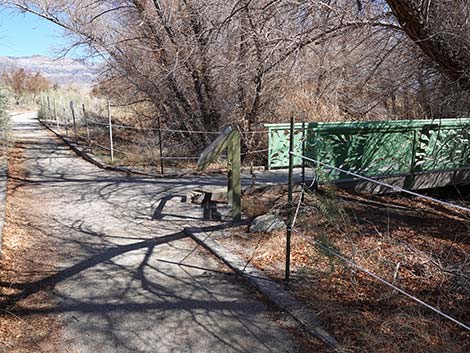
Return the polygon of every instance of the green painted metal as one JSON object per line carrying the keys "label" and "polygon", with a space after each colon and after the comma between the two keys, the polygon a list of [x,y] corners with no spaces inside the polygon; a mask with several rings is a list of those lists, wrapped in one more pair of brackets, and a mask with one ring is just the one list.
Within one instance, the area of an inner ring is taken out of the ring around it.
{"label": "green painted metal", "polygon": [[[413,120],[383,121],[365,122],[328,122],[299,124],[295,124],[294,145],[294,153],[303,154],[319,161],[367,176],[380,176],[411,175],[422,172],[441,171],[448,171],[465,168],[470,168],[470,119]],[[266,124],[269,131],[269,149],[268,166],[270,168],[288,168],[289,134],[289,124]],[[322,170],[321,174],[331,181],[350,179],[348,175],[339,172]],[[302,162],[300,158],[294,158],[294,164],[300,166]]]}

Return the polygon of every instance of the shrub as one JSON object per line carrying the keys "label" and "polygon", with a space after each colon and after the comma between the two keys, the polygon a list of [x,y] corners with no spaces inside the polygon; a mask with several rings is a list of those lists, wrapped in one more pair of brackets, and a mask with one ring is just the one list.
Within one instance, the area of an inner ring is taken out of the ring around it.
{"label": "shrub", "polygon": [[7,92],[3,89],[0,89],[0,147],[2,147],[6,144],[7,138],[7,132],[8,120],[9,116],[7,112],[8,98]]}

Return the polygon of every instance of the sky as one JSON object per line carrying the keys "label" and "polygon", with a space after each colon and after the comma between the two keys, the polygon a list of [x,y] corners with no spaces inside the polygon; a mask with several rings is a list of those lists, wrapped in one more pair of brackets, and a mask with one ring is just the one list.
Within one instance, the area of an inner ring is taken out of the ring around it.
{"label": "sky", "polygon": [[[53,57],[58,55],[59,51],[67,46],[67,41],[61,37],[62,31],[60,27],[36,16],[30,14],[20,13],[14,13],[3,10],[0,13],[0,56],[24,56],[41,55]],[[78,53],[70,53],[70,57],[74,56]]]}

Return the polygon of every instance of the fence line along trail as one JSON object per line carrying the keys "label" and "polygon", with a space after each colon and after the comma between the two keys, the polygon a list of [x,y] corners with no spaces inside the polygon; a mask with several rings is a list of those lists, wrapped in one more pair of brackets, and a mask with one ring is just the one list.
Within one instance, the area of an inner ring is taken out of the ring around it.
{"label": "fence line along trail", "polygon": [[373,184],[379,185],[396,192],[403,193],[416,197],[430,201],[447,207],[466,212],[470,212],[470,208],[441,200],[428,196],[409,190],[403,188],[395,185],[391,185],[382,181],[367,177],[351,171],[341,168],[336,167],[308,157],[294,153],[290,153],[293,155],[300,158],[317,164],[327,169],[334,170],[344,173],[353,177],[367,181]]}
{"label": "fence line along trail", "polygon": [[[41,207],[31,207],[28,217],[28,226],[42,233],[49,248],[56,250],[47,257],[56,258],[56,271],[43,273],[42,278],[26,284],[23,279],[10,285],[19,290],[10,300],[23,299],[22,316],[43,315],[56,319],[61,325],[56,351],[79,352],[160,352],[294,352],[293,347],[288,334],[274,321],[267,306],[248,291],[220,263],[203,251],[181,231],[185,227],[212,226],[210,222],[202,222],[203,210],[181,201],[181,196],[189,190],[209,185],[221,186],[225,184],[223,177],[197,177],[159,180],[104,171],[78,157],[49,132],[39,124],[34,113],[12,116],[13,133],[22,156],[20,162],[26,176],[21,186]],[[50,291],[48,301],[35,302],[36,294],[42,290]]]}
{"label": "fence line along trail", "polygon": [[[442,311],[437,307],[430,304],[390,282],[373,272],[358,264],[352,259],[344,255],[339,251],[323,243],[312,237],[308,237],[296,229],[296,221],[303,202],[303,197],[305,190],[303,185],[295,203],[293,203],[292,196],[292,184],[290,181],[289,186],[289,200],[291,216],[291,220],[287,228],[287,239],[288,244],[286,248],[286,279],[289,279],[290,271],[290,249],[289,245],[292,232],[305,239],[316,247],[341,260],[345,266],[349,266],[366,274],[382,284],[398,292],[413,301],[425,307],[440,316],[452,322],[467,331],[470,331],[470,326],[467,324]],[[345,169],[337,167],[303,155],[293,152],[293,120],[291,123],[291,144],[289,154],[291,160],[289,168],[291,172],[293,168],[292,158],[296,157],[316,164],[317,167],[322,167],[328,170],[332,170],[341,172],[358,179],[382,186],[393,191],[403,193],[460,211],[470,212],[469,208],[451,203],[421,194],[371,178],[362,175]]]}
{"label": "fence line along trail", "polygon": [[[62,137],[69,138],[68,130],[73,128],[74,134],[73,142],[80,148],[98,153],[99,160],[104,156],[109,160],[111,165],[119,165],[137,171],[134,167],[144,165],[149,169],[157,170],[157,164],[160,174],[180,172],[184,169],[197,169],[193,162],[198,159],[204,146],[189,145],[186,139],[175,139],[175,134],[181,134],[186,136],[214,138],[219,135],[219,131],[192,130],[177,128],[172,125],[161,127],[161,117],[157,116],[158,127],[152,127],[134,126],[120,122],[119,119],[114,120],[109,99],[106,103],[104,110],[104,116],[99,117],[90,113],[84,103],[79,117],[76,112],[74,101],[70,101],[69,105],[63,107],[63,114],[60,118],[50,107],[50,99],[47,95],[47,102],[42,100],[39,112],[39,120],[50,129]],[[253,145],[251,141],[246,143],[248,148],[241,156],[256,159],[256,163],[261,163],[264,156],[270,149],[265,147],[265,142],[262,138]],[[243,131],[237,126],[238,131],[245,142],[256,136],[267,135],[268,130],[264,129],[247,131]]]}

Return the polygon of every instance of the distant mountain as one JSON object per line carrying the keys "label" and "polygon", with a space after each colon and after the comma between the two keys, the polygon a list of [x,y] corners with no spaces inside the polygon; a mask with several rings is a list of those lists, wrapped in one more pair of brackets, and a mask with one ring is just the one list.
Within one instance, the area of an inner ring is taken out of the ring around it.
{"label": "distant mountain", "polygon": [[37,56],[23,57],[0,57],[0,73],[6,71],[15,70],[23,67],[27,72],[34,73],[39,72],[50,81],[59,85],[82,86],[91,86],[96,78],[100,70],[97,65],[86,65],[79,61],[68,58],[55,59],[50,57],[35,55]]}

